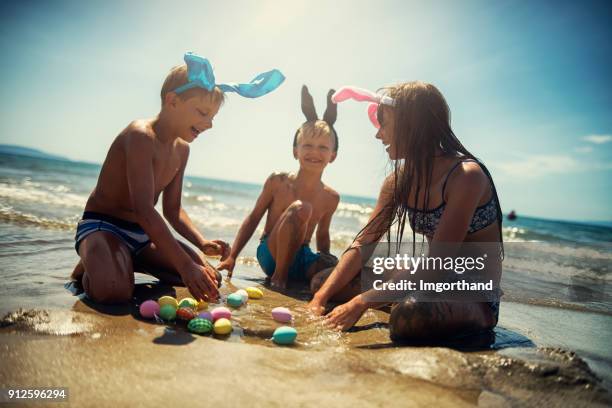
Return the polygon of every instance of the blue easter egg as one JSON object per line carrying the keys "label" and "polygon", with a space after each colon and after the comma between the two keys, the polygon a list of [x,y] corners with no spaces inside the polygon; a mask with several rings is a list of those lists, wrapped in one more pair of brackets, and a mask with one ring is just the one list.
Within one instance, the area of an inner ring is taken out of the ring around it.
{"label": "blue easter egg", "polygon": [[233,294],[228,295],[227,300],[228,305],[229,305],[236,308],[241,306],[243,302],[242,303],[242,298],[239,294],[235,293],[231,293]]}
{"label": "blue easter egg", "polygon": [[287,326],[281,326],[274,331],[272,339],[274,343],[278,344],[283,345],[293,344],[297,337],[297,331],[295,328]]}

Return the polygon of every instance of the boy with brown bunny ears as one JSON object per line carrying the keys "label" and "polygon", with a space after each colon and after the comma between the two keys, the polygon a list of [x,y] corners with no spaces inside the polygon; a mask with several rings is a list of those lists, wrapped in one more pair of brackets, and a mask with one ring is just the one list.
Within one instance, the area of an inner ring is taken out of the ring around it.
{"label": "boy with brown bunny ears", "polygon": [[[299,163],[298,173],[272,173],[265,182],[263,189],[252,210],[241,225],[230,254],[217,268],[228,270],[228,277],[232,276],[237,257],[254,232],[263,216],[267,212],[265,227],[257,251],[257,258],[261,267],[270,279],[272,286],[285,289],[288,281],[309,281],[316,273],[337,263],[337,259],[329,253],[330,247],[330,239],[329,230],[332,216],[338,205],[340,197],[336,191],[322,182],[321,177],[326,166],[335,160],[338,149],[338,137],[333,126],[337,117],[337,105],[331,100],[334,90],[329,91],[327,97],[327,107],[322,120],[318,119],[312,96],[304,84],[301,94],[301,104],[306,120],[295,133],[293,144],[293,156]],[[316,228],[316,237],[317,253],[313,252],[309,245]]]}

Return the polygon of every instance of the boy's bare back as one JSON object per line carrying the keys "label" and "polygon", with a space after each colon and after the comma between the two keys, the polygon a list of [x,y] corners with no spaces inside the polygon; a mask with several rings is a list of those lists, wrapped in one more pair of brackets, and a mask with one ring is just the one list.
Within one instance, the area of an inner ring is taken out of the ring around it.
{"label": "boy's bare back", "polygon": [[157,138],[149,120],[138,120],[129,124],[116,138],[112,144],[102,167],[98,182],[87,202],[85,210],[104,213],[133,222],[137,222],[134,212],[128,178],[129,165],[130,161],[138,160],[140,156],[148,157],[151,162],[153,172],[154,206],[157,202],[160,194],[172,181],[186,163],[189,153],[189,145],[179,138],[165,144]]}

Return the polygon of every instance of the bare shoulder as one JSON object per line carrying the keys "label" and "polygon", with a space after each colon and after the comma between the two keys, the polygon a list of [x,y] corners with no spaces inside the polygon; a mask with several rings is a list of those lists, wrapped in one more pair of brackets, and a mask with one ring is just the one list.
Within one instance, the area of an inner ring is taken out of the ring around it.
{"label": "bare shoulder", "polygon": [[289,173],[285,172],[273,172],[267,179],[264,185],[264,189],[267,190],[273,191],[284,185],[288,185],[291,181]]}
{"label": "bare shoulder", "polygon": [[175,148],[181,159],[181,163],[185,164],[189,156],[190,151],[190,147],[189,143],[181,139],[177,139],[176,142]]}
{"label": "bare shoulder", "polygon": [[125,145],[127,147],[136,147],[140,149],[153,148],[154,142],[154,134],[147,121],[141,120],[135,120],[128,125],[121,133],[118,137]]}
{"label": "bare shoulder", "polygon": [[328,204],[329,208],[335,210],[340,201],[340,194],[335,190],[329,186],[324,184],[323,187],[324,198],[327,205]]}
{"label": "bare shoulder", "polygon": [[468,162],[462,162],[455,171],[455,175],[456,181],[460,181],[461,185],[485,186],[489,184],[489,180],[487,176],[480,165],[475,162],[470,161]]}
{"label": "bare shoulder", "polygon": [[450,193],[459,192],[463,194],[481,194],[487,186],[489,186],[490,182],[488,177],[478,163],[470,161],[471,162],[462,162],[454,171],[448,183],[447,191]]}
{"label": "bare shoulder", "polygon": [[390,173],[392,174],[387,175],[383,181],[379,194],[379,199],[382,199],[386,201],[390,200],[393,195],[395,188],[396,181],[396,177],[395,173]]}

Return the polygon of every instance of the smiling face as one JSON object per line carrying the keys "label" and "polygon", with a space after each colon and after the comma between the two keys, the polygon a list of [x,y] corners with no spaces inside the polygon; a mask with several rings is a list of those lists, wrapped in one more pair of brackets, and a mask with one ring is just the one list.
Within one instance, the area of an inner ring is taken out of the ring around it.
{"label": "smiling face", "polygon": [[213,127],[213,120],[219,109],[222,101],[218,98],[215,99],[213,93],[201,94],[187,98],[183,98],[173,93],[169,93],[166,98],[166,103],[164,106],[172,117],[173,127],[178,137],[190,143],[196,139],[200,133],[201,133]]}
{"label": "smiling face", "polygon": [[393,108],[382,104],[378,112],[378,120],[380,124],[380,127],[375,137],[381,140],[391,160],[398,160],[398,153],[397,144],[395,138],[395,116]]}
{"label": "smiling face", "polygon": [[315,122],[306,122],[300,129],[294,149],[294,157],[299,161],[301,169],[309,169],[321,171],[330,163],[334,161],[336,155],[332,131],[328,124],[323,121],[317,121]]}

